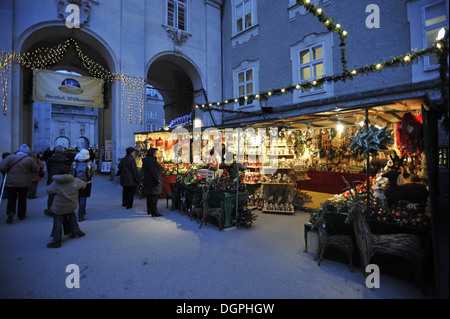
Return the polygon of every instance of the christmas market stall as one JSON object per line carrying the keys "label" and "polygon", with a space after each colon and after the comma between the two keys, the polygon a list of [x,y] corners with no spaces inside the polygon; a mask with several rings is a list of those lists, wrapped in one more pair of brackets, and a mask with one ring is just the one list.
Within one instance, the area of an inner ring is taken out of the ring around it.
{"label": "christmas market stall", "polygon": [[198,221],[200,227],[209,222],[217,226],[220,230],[234,226],[249,228],[256,217],[253,212],[247,209],[248,193],[244,182],[227,171],[228,166],[220,164],[222,152],[213,152],[214,148],[220,149],[216,133],[211,135],[185,130],[181,130],[180,135],[176,132],[165,132],[135,133],[136,150],[140,151],[136,159],[139,168],[146,154],[146,150],[150,147],[158,147],[158,160],[163,168],[163,180],[164,192],[160,198],[167,198],[167,208],[170,199],[172,209],[177,209],[192,220]]}

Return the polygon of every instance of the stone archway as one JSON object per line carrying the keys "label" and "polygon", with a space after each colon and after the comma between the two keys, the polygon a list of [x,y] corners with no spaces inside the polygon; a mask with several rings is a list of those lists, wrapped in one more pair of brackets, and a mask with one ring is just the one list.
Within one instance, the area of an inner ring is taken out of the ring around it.
{"label": "stone archway", "polygon": [[189,58],[182,56],[178,52],[176,55],[172,52],[164,52],[157,56],[150,61],[147,73],[147,79],[149,83],[159,90],[164,100],[165,121],[167,125],[174,119],[192,113],[193,119],[200,120],[200,124],[204,123],[201,117],[202,116],[194,107],[194,103],[205,103],[207,99],[199,69]]}
{"label": "stone archway", "polygon": [[69,148],[70,146],[70,139],[65,136],[60,136],[55,139],[54,144],[56,146],[63,146],[65,148]]}
{"label": "stone archway", "polygon": [[[16,52],[22,54],[32,52],[38,48],[45,47],[53,47],[63,42],[69,38],[73,38],[82,50],[85,55],[111,72],[115,72],[117,61],[112,51],[101,37],[98,36],[88,29],[78,30],[70,32],[66,27],[59,25],[36,25],[24,32],[17,40],[15,44]],[[32,91],[33,85],[32,70],[18,67],[16,70],[18,99],[12,103],[17,103],[19,112],[15,122],[20,140],[24,141],[30,145],[34,145],[34,132],[30,124],[34,122],[35,117],[34,110],[34,102],[32,99]],[[95,132],[96,138],[98,138],[98,147],[104,146],[104,141],[112,139],[113,131],[112,108],[115,104],[113,100],[115,95],[113,93],[114,85],[110,83],[105,83],[104,88],[104,108],[99,109]],[[86,76],[91,76],[76,53],[75,48],[71,47],[57,64],[51,65],[47,69],[54,70],[64,70],[73,71]],[[53,143],[54,139],[49,136],[47,147],[54,147]],[[44,121],[40,121],[41,127]],[[40,148],[45,147],[41,143]]]}

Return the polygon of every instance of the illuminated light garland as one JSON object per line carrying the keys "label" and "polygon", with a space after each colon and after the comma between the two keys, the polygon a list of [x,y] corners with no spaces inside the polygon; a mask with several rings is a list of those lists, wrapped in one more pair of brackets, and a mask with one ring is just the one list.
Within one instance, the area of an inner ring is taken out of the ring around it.
{"label": "illuminated light garland", "polygon": [[344,72],[347,72],[349,70],[347,68],[348,62],[346,58],[346,51],[345,47],[346,45],[345,41],[348,36],[348,32],[342,29],[342,25],[334,23],[334,19],[326,16],[322,9],[313,5],[309,0],[297,0],[297,4],[303,6],[306,10],[312,14],[317,17],[318,21],[322,23],[330,32],[334,32],[339,34],[341,51],[341,62]]}
{"label": "illuminated light garland", "polygon": [[[83,64],[90,74],[107,82],[122,81],[122,123],[125,119],[124,106],[125,96],[128,88],[129,118],[131,124],[133,117],[133,111],[134,99],[138,100],[137,104],[139,109],[136,116],[136,122],[139,117],[142,124],[142,117],[146,79],[138,78],[110,72],[101,65],[87,57],[75,40],[71,38],[52,48],[41,48],[19,55],[0,52],[0,80],[4,113],[5,116],[8,109],[6,101],[8,83],[12,62],[17,62],[24,68],[30,69],[39,68],[44,69],[59,62],[72,44]],[[341,59],[345,71],[335,76],[325,76],[312,82],[308,82],[246,96],[246,99],[276,96],[295,90],[308,89],[317,84],[350,80],[357,74],[367,74],[384,69],[417,62],[421,58],[426,55],[435,53],[439,56],[440,64],[440,71],[442,86],[441,90],[445,100],[448,100],[448,88],[446,88],[446,72],[448,72],[448,29],[445,29],[445,35],[436,45],[419,51],[414,50],[404,55],[382,62],[355,69],[350,72],[346,68],[345,54],[341,54]],[[320,8],[316,8],[307,1],[298,0],[299,5],[303,5],[321,21],[329,30],[340,33],[342,52],[345,53],[345,39],[348,34],[339,24],[334,24],[333,19],[325,16]],[[211,103],[205,110],[261,115],[260,113],[235,111],[213,108]],[[213,103],[218,106],[223,106],[229,103],[229,99]],[[234,98],[234,103],[238,102],[240,98]],[[204,103],[201,108],[205,109]]]}
{"label": "illuminated light garland", "polygon": [[[351,71],[347,71],[334,76],[325,76],[311,82],[305,82],[301,84],[296,84],[291,86],[258,93],[254,95],[248,95],[247,98],[254,98],[259,99],[263,97],[279,96],[288,92],[293,92],[294,90],[309,89],[314,86],[321,85],[328,83],[342,81],[344,82],[352,79],[357,75],[367,74],[375,72],[379,72],[387,68],[391,68],[405,65],[415,63],[424,56],[435,53],[441,56],[445,57],[448,55],[448,51],[443,50],[444,45],[437,45],[418,51],[419,50],[414,50],[404,55],[392,58],[392,59],[358,68]],[[228,100],[220,102],[214,102],[214,104],[222,106],[227,104]],[[240,112],[242,113],[260,115],[260,113],[252,112]],[[239,98],[233,98],[235,103],[239,102]],[[213,110],[220,111],[217,109],[207,109],[205,110]],[[448,39],[448,33],[446,33],[446,39]],[[224,113],[228,111],[223,110]],[[238,112],[229,110],[231,112]]]}
{"label": "illuminated light garland", "polygon": [[7,95],[8,83],[11,70],[11,67],[13,55],[11,54],[7,54],[3,52],[0,52],[0,84],[2,88],[1,90],[2,94],[2,98],[3,114],[6,115],[8,110],[7,101]]}

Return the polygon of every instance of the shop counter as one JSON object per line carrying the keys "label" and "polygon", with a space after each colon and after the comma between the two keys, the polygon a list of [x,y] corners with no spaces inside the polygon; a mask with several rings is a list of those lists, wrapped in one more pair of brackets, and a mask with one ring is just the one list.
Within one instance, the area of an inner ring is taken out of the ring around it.
{"label": "shop counter", "polygon": [[160,194],[159,198],[164,199],[166,198],[166,194],[169,193],[171,193],[171,189],[170,184],[171,183],[176,181],[176,175],[166,175],[168,176],[163,176],[163,192],[164,193]]}
{"label": "shop counter", "polygon": [[342,178],[343,176],[351,185],[352,177],[354,182],[364,182],[367,178],[366,174],[356,173],[357,174],[348,173],[344,173],[328,171],[323,171],[307,170],[307,176],[311,179],[305,180],[297,181],[296,188],[305,191],[311,191],[325,193],[336,194],[340,194],[345,191],[346,185]]}
{"label": "shop counter", "polygon": [[[224,228],[231,227],[232,225],[232,221],[234,218],[236,210],[236,193],[230,193],[214,191],[210,191],[209,196],[208,203],[211,208],[215,208],[219,207],[223,209],[225,213]],[[187,207],[191,206],[194,200],[195,196],[201,198],[202,194],[202,190],[198,187],[192,187],[182,184],[178,184],[180,191],[184,191],[186,195],[186,201]],[[239,201],[248,201],[248,191],[246,190],[242,192],[238,192]],[[216,225],[218,223],[212,218],[206,221]]]}

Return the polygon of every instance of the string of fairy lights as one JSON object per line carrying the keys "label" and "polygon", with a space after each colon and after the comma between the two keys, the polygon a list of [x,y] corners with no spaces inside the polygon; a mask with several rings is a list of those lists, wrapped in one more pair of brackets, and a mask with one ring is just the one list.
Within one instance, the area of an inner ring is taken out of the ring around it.
{"label": "string of fairy lights", "polygon": [[[122,111],[122,123],[128,118],[129,123],[135,122],[142,124],[146,82],[146,79],[126,75],[113,73],[84,54],[79,44],[72,37],[63,42],[53,47],[48,48],[44,47],[38,48],[33,51],[22,54],[0,52],[0,84],[2,88],[2,98],[3,114],[6,115],[8,110],[7,99],[8,84],[11,70],[12,63],[16,62],[26,69],[46,69],[51,66],[57,64],[61,60],[71,47],[73,46],[84,67],[90,75],[96,78],[101,79],[106,83],[111,83],[115,81],[121,81],[121,87],[122,101],[121,105]],[[125,110],[128,106],[128,111]],[[125,115],[126,111],[129,114]]]}
{"label": "string of fairy lights", "polygon": [[[297,0],[298,4],[303,6],[312,14],[330,31],[339,34],[341,51],[341,61],[344,72],[331,76],[324,76],[316,80],[304,82],[262,92],[204,104],[194,104],[194,107],[206,111],[212,111],[260,115],[262,113],[226,109],[225,106],[240,102],[244,102],[249,99],[267,99],[300,90],[308,90],[317,86],[320,87],[326,83],[351,80],[356,76],[381,71],[387,68],[403,66],[417,62],[426,55],[437,54],[440,58],[441,65],[440,70],[441,79],[445,79],[448,71],[447,59],[448,55],[448,40],[449,36],[448,29],[445,29],[445,35],[432,46],[421,50],[413,50],[403,55],[381,62],[375,63],[351,70],[347,69],[348,62],[346,58],[346,40],[349,36],[347,31],[339,24],[325,14],[322,8],[314,6],[310,0]],[[146,79],[122,74],[113,73],[84,54],[81,48],[74,38],[70,38],[52,48],[40,47],[31,52],[20,54],[0,52],[0,81],[2,98],[3,114],[6,115],[8,110],[7,100],[8,86],[12,63],[17,62],[25,69],[46,69],[50,66],[57,64],[72,46],[77,54],[89,74],[108,83],[121,81],[121,118],[123,123],[127,118],[129,123],[135,122],[142,124],[146,84]],[[447,100],[448,91],[444,92],[446,85],[442,85],[443,95]]]}

